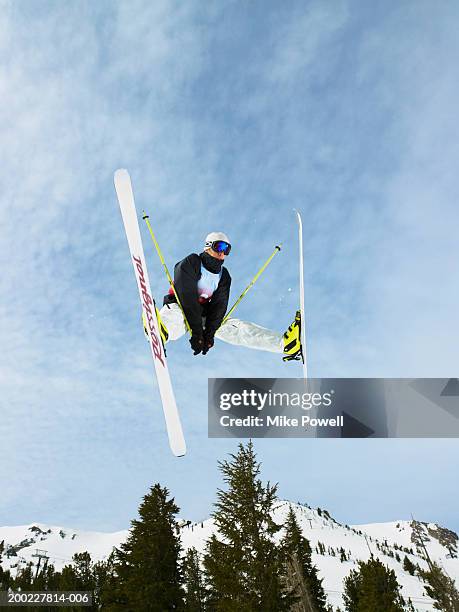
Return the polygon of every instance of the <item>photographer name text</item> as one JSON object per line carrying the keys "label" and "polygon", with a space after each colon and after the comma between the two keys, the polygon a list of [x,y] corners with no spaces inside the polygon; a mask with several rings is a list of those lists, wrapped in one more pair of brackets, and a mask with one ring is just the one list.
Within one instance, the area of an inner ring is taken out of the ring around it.
{"label": "photographer name text", "polygon": [[314,427],[343,427],[344,423],[344,417],[340,415],[333,418],[312,418],[308,415],[303,415],[299,418],[282,415],[270,416],[271,415],[259,416],[248,415],[244,417],[233,417],[229,415],[222,415],[219,420],[221,427],[266,427],[293,428],[301,427],[305,428]]}

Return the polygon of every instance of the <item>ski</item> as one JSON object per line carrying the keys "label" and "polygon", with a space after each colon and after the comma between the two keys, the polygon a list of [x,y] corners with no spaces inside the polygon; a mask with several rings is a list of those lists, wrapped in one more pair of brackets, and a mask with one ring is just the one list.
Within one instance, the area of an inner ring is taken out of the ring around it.
{"label": "ski", "polygon": [[183,456],[186,452],[186,445],[170,377],[165,354],[160,335],[155,309],[155,303],[152,295],[141,238],[130,177],[128,171],[124,169],[118,169],[114,175],[114,182],[132,260],[144,317],[147,322],[147,330],[164,414],[170,447],[175,456]]}
{"label": "ski", "polygon": [[305,307],[304,286],[304,273],[303,250],[303,234],[301,214],[295,210],[297,216],[298,228],[299,254],[299,286],[300,302],[301,324],[301,337],[302,351],[303,373],[305,380],[307,380],[307,364],[306,341]]}

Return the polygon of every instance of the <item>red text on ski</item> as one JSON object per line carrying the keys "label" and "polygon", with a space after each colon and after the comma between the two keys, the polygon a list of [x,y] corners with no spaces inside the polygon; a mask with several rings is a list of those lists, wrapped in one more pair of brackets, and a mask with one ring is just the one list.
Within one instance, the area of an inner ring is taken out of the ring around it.
{"label": "red text on ski", "polygon": [[152,350],[154,355],[161,363],[165,367],[162,351],[162,345],[160,340],[157,335],[153,320],[154,315],[153,308],[153,300],[147,289],[145,282],[145,278],[141,258],[133,256],[133,259],[136,265],[135,266],[138,272],[139,282],[143,299],[143,305],[146,313],[150,334]]}

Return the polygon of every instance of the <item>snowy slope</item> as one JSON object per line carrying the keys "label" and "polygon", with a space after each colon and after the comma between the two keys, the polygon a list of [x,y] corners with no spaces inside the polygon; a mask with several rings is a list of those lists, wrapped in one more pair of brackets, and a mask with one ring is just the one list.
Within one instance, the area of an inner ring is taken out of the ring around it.
{"label": "snowy slope", "polygon": [[36,551],[46,551],[50,561],[59,571],[65,565],[70,563],[74,554],[80,552],[89,551],[94,562],[108,557],[114,546],[117,546],[127,538],[128,530],[112,533],[90,532],[71,530],[59,527],[46,525],[41,523],[35,523],[30,525],[11,527],[0,527],[0,542],[5,541],[5,550],[3,554],[3,568],[15,570],[29,562],[36,563]]}
{"label": "snowy slope", "polygon": [[[342,606],[343,580],[352,569],[357,569],[357,560],[368,560],[371,552],[396,573],[398,581],[402,586],[402,593],[406,600],[410,597],[416,609],[421,611],[434,609],[431,600],[425,596],[423,585],[417,577],[412,576],[403,570],[403,562],[405,555],[414,563],[426,568],[426,564],[410,538],[411,531],[410,522],[388,523],[352,527],[339,524],[324,511],[319,512],[306,506],[282,501],[273,515],[278,524],[285,522],[290,505],[293,508],[304,535],[310,542],[313,552],[313,562],[318,567],[329,602],[334,606]],[[202,552],[205,547],[205,541],[215,530],[212,518],[202,523],[195,523],[182,528],[182,541],[185,548],[193,546]],[[448,549],[433,540],[425,544],[431,558],[438,560],[459,585],[459,566],[458,559],[450,559]],[[325,555],[314,552],[320,542],[325,546]],[[339,548],[344,549],[349,560],[341,562]],[[404,539],[400,538],[396,525],[404,525]],[[395,544],[413,550],[413,554],[394,548]],[[396,560],[395,554],[399,554],[400,562]]]}
{"label": "snowy slope", "polygon": [[[343,580],[356,565],[358,560],[369,560],[370,552],[395,571],[405,599],[411,598],[416,609],[422,611],[434,609],[431,600],[424,595],[423,583],[403,570],[403,562],[405,555],[414,563],[425,568],[421,539],[431,558],[437,560],[448,573],[459,585],[459,561],[457,557],[458,541],[456,534],[437,525],[404,521],[354,526],[343,525],[334,520],[328,513],[286,501],[280,501],[274,513],[274,518],[279,525],[285,522],[289,508],[293,508],[304,535],[310,541],[313,552],[313,560],[319,571],[329,602],[336,607],[342,604]],[[128,530],[112,533],[82,532],[40,524],[0,528],[0,541],[5,540],[6,553],[3,560],[3,567],[15,571],[29,561],[35,562],[33,555],[37,549],[47,551],[50,561],[58,570],[68,563],[76,552],[89,551],[94,562],[107,557],[114,546],[118,546],[127,538]],[[200,552],[204,552],[206,540],[216,531],[212,518],[200,523],[181,521],[181,535],[184,549],[194,546]],[[342,562],[340,551],[342,547],[348,560]],[[318,552],[320,542],[324,555]]]}

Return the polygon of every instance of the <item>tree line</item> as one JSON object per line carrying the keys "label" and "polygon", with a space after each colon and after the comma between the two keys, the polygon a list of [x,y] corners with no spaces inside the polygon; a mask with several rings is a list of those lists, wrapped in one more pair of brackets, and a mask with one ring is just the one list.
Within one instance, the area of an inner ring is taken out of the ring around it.
{"label": "tree line", "polygon": [[[250,441],[218,464],[225,487],[218,490],[212,515],[216,529],[200,553],[194,547],[183,552],[177,518],[179,508],[167,489],[156,483],[143,499],[126,541],[104,561],[93,562],[88,552],[79,553],[59,572],[50,564],[37,572],[30,563],[13,577],[10,572],[1,569],[2,543],[0,547],[0,590],[91,591],[93,598],[92,607],[67,609],[145,612],[332,612],[317,569],[313,563],[311,545],[304,536],[294,511],[290,508],[284,524],[277,524],[273,518],[273,511],[278,503],[277,486],[260,479],[261,464],[257,460],[253,445]],[[344,581],[344,605],[347,612],[398,612],[415,610],[412,603],[403,599],[395,572],[372,556],[368,562],[360,562]],[[448,612],[459,612],[459,597],[453,581],[435,564],[424,572],[407,560],[405,569],[411,573],[417,572],[426,582],[426,592],[436,603],[436,609]],[[341,561],[347,560],[343,549]]]}

